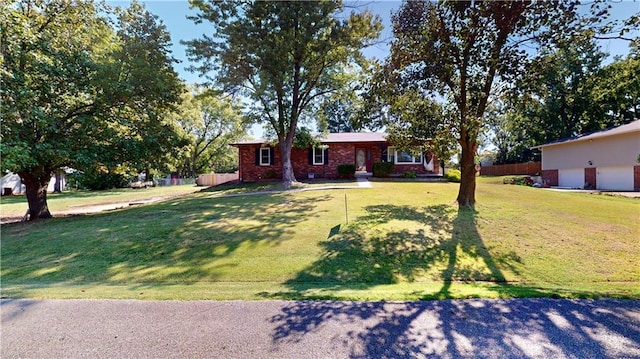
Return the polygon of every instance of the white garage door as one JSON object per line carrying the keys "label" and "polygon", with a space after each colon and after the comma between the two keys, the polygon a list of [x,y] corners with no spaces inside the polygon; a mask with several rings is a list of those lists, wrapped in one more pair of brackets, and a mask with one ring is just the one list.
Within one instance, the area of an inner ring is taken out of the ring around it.
{"label": "white garage door", "polygon": [[558,183],[559,187],[574,188],[584,188],[584,171],[583,167],[578,169],[560,169],[558,172]]}
{"label": "white garage door", "polygon": [[608,190],[628,190],[632,191],[634,187],[633,167],[598,167],[596,170],[596,185],[597,189]]}

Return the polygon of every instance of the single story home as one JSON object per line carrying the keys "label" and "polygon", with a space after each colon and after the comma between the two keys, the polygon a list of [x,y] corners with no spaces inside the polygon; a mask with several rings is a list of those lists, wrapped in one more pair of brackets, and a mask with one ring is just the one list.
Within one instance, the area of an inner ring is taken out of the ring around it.
{"label": "single story home", "polygon": [[[21,179],[20,176],[12,172],[7,171],[4,176],[0,178],[0,187],[2,190],[1,194],[5,195],[22,194],[26,192],[26,188]],[[66,174],[73,173],[68,169],[61,169],[52,175],[47,190],[48,193],[57,192],[62,192],[67,186]]]}
{"label": "single story home", "polygon": [[[355,164],[357,173],[372,173],[374,162],[394,162],[394,174],[402,174],[406,172],[413,172],[419,175],[439,175],[439,167],[437,159],[433,153],[427,152],[415,157],[408,153],[396,150],[386,139],[386,133],[329,133],[326,137],[319,139],[320,145],[315,147],[303,148],[293,148],[291,155],[292,168],[297,179],[326,178],[338,178],[338,164]],[[279,147],[275,146],[264,139],[256,139],[231,144],[239,149],[239,180],[245,182],[261,181],[282,178],[282,166]]]}
{"label": "single story home", "polygon": [[630,191],[640,191],[640,166],[638,162],[640,154],[640,120],[636,120],[630,123],[613,128],[565,139],[534,147],[542,151],[542,178],[548,185],[569,188]]}

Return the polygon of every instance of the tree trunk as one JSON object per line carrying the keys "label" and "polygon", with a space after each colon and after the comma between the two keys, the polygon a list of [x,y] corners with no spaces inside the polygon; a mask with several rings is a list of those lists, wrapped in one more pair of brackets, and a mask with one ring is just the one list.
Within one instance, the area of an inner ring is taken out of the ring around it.
{"label": "tree trunk", "polygon": [[20,172],[19,174],[23,181],[26,187],[26,192],[29,209],[29,220],[32,221],[48,218],[53,218],[48,208],[47,199],[47,188],[51,178],[51,171],[42,171],[42,173],[37,174],[33,174],[29,172]]}
{"label": "tree trunk", "polygon": [[[282,181],[283,185],[286,189],[290,188],[293,184],[297,183],[291,162],[291,155],[292,143],[294,141],[281,141],[280,144],[281,157],[282,167]],[[292,142],[288,143],[287,142]]]}
{"label": "tree trunk", "polygon": [[196,165],[198,158],[197,149],[194,149],[194,151],[192,155],[190,166],[190,175],[192,178],[196,178]]}
{"label": "tree trunk", "polygon": [[477,143],[474,141],[463,141],[462,146],[462,156],[460,164],[461,174],[461,178],[457,200],[459,207],[468,207],[472,209],[474,208],[475,204],[476,172],[474,159],[477,147]]}
{"label": "tree trunk", "polygon": [[54,190],[55,193],[61,193],[62,191],[63,186],[62,183],[62,172],[61,170],[57,170],[55,173],[55,177]]}

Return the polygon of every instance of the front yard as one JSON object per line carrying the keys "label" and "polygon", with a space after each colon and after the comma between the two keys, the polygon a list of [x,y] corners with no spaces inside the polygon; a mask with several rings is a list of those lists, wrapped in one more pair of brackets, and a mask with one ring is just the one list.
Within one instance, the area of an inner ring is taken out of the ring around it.
{"label": "front yard", "polygon": [[[640,252],[639,239],[640,200],[574,193],[566,193],[502,184],[496,179],[479,178],[477,212],[458,211],[453,202],[457,194],[458,184],[375,182],[372,189],[342,189],[221,197],[221,191],[206,191],[163,202],[106,213],[70,218],[58,218],[40,223],[2,225],[1,253],[2,297],[72,298],[209,299],[308,299],[405,300],[445,298],[554,296],[559,297],[588,297],[607,296],[640,298]],[[224,187],[222,193],[240,193],[248,190]]]}

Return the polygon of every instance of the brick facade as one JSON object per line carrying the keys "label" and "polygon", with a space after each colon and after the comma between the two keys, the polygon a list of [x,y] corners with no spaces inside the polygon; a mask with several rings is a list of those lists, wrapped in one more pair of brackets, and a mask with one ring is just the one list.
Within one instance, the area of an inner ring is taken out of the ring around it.
{"label": "brick facade", "polygon": [[[310,164],[310,148],[303,149],[297,148],[292,148],[291,159],[296,179],[303,180],[311,177],[333,179],[338,178],[337,166],[341,164],[356,164],[356,148],[363,148],[367,150],[367,171],[371,171],[373,163],[384,161],[383,154],[387,145],[382,143],[359,143],[330,143],[325,153],[327,157],[325,164],[319,165]],[[272,162],[268,165],[257,165],[256,152],[260,148],[267,147],[267,145],[253,144],[238,144],[239,154],[239,164],[240,180],[247,182],[275,180],[282,178],[281,158],[279,147],[269,147],[272,152]],[[434,158],[434,171],[427,171],[422,164],[394,165],[394,173],[400,174],[410,171],[419,174],[439,174],[439,162]]]}
{"label": "brick facade", "polygon": [[584,181],[585,185],[584,188],[587,189],[595,189],[597,188],[596,175],[596,168],[592,167],[590,168],[584,168]]}
{"label": "brick facade", "polygon": [[548,186],[558,186],[558,171],[559,170],[556,169],[552,170],[542,170],[542,177],[545,185]]}
{"label": "brick facade", "polygon": [[640,166],[634,166],[634,191],[640,191]]}

